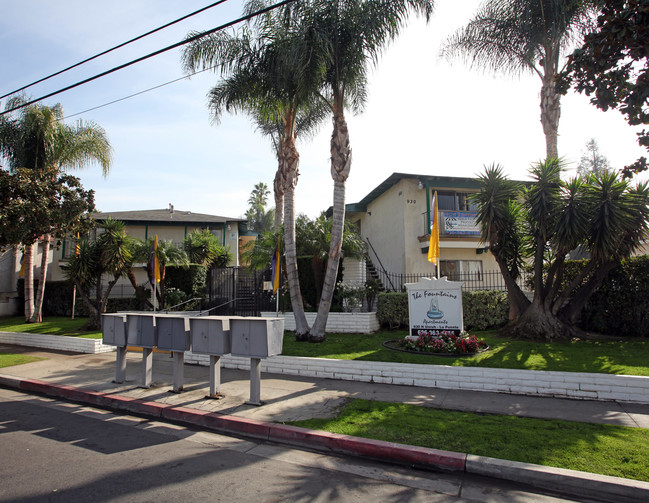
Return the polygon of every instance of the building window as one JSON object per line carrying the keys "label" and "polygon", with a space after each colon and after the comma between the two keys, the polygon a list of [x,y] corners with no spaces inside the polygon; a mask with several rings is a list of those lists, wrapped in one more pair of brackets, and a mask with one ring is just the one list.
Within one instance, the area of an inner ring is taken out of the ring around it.
{"label": "building window", "polygon": [[473,279],[481,282],[483,269],[482,268],[482,261],[478,260],[440,260],[440,275],[448,277],[449,280],[453,281]]}
{"label": "building window", "polygon": [[476,211],[476,206],[470,201],[469,197],[471,193],[466,192],[444,191],[438,191],[438,210],[459,211]]}

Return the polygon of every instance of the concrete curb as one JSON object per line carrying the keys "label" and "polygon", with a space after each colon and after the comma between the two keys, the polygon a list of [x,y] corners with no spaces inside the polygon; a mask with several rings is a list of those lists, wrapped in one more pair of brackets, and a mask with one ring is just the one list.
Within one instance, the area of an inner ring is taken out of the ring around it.
{"label": "concrete curb", "polygon": [[286,444],[334,453],[352,455],[439,471],[463,472],[518,482],[564,494],[608,501],[625,502],[649,501],[649,483],[634,480],[466,454],[394,443],[326,432],[205,411],[184,407],[180,407],[87,390],[33,379],[23,379],[0,374],[0,386],[18,390],[42,394],[71,401],[207,429],[217,432]]}

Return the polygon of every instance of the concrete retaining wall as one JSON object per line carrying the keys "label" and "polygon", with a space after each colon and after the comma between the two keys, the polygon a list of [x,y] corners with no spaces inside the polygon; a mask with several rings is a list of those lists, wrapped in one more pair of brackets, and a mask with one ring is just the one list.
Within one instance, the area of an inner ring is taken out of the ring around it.
{"label": "concrete retaining wall", "polygon": [[[341,333],[355,333],[370,334],[378,331],[380,326],[375,312],[343,313],[331,312],[328,316],[326,327],[326,332]],[[295,331],[295,320],[292,312],[275,314],[274,312],[262,312],[261,317],[283,317],[285,321],[285,330]],[[312,312],[305,313],[308,324],[312,325],[316,317],[316,313]]]}
{"label": "concrete retaining wall", "polygon": [[[497,392],[524,395],[641,403],[649,404],[649,377],[565,372],[479,368],[345,360],[276,356],[262,361],[263,372],[357,381],[452,389]],[[249,369],[249,359],[224,355],[220,360],[225,368]],[[209,366],[209,356],[186,353],[185,362]]]}
{"label": "concrete retaining wall", "polygon": [[2,343],[57,350],[91,354],[114,351],[116,346],[112,346],[103,344],[101,339],[86,339],[82,338],[40,334],[8,332],[0,332],[0,342]]}
{"label": "concrete retaining wall", "polygon": [[[262,372],[292,375],[448,389],[460,389],[517,394],[524,395],[625,402],[649,404],[649,377],[602,374],[447,366],[312,358],[303,357],[275,356],[262,361]],[[101,340],[48,335],[0,332],[0,342],[4,343],[84,353],[94,353],[114,351],[116,347],[103,344]],[[228,355],[221,358],[221,365],[226,368],[249,370],[250,359]],[[186,352],[185,363],[209,366],[209,356]]]}

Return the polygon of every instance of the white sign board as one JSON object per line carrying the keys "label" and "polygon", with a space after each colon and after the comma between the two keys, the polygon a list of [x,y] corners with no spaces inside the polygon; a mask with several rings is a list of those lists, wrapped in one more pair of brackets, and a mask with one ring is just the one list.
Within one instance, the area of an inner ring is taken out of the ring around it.
{"label": "white sign board", "polygon": [[407,289],[410,325],[410,336],[435,335],[442,331],[446,331],[458,334],[463,331],[463,319],[461,282],[449,281],[444,277],[440,279],[423,278],[417,283],[410,283],[405,285]]}

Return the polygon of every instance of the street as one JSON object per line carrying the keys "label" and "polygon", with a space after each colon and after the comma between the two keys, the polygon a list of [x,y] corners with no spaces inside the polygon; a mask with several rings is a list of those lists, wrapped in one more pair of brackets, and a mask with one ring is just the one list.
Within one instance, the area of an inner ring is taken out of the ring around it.
{"label": "street", "polygon": [[527,502],[567,501],[534,493],[512,483],[459,474],[444,474],[422,471],[348,457],[330,456],[262,442],[244,440],[145,419],[4,389],[0,389],[0,501],[23,502],[127,501],[132,502],[165,501],[291,502],[334,501],[384,502],[479,501]]}

